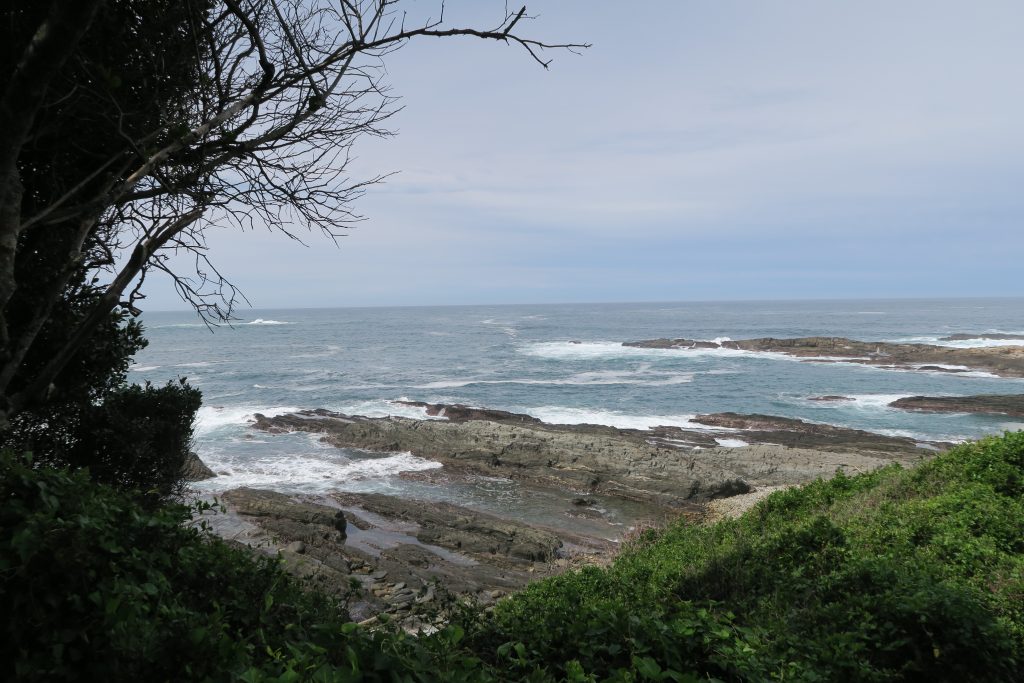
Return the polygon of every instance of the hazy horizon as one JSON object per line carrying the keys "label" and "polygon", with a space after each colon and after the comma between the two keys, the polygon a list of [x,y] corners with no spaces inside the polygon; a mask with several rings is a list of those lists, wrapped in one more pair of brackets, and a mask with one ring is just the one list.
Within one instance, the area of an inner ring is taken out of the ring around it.
{"label": "hazy horizon", "polygon": [[[733,304],[835,302],[839,303],[862,302],[886,302],[985,301],[1023,301],[1024,296],[963,296],[961,297],[828,297],[741,299],[668,300],[576,301],[526,302],[478,303],[442,303],[367,305],[284,306],[238,307],[235,312],[240,314],[246,311],[319,310],[385,308],[422,308],[517,307],[540,306],[636,305],[655,304],[659,305],[676,304]],[[142,317],[149,313],[186,313],[195,310],[185,307],[161,309],[144,309]]]}

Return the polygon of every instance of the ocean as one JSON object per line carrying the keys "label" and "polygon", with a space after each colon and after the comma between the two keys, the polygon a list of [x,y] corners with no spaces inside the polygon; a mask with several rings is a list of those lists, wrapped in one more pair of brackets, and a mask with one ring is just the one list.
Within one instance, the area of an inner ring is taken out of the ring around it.
{"label": "ocean", "polygon": [[[253,413],[276,414],[307,408],[323,408],[358,415],[426,417],[422,410],[394,403],[399,400],[465,404],[521,412],[555,423],[591,423],[640,428],[658,425],[686,425],[695,414],[727,411],[770,414],[928,440],[962,440],[1024,427],[1012,418],[964,414],[918,414],[890,408],[886,404],[902,396],[1024,393],[1024,380],[993,377],[985,374],[901,371],[846,363],[807,363],[775,354],[716,349],[685,352],[623,347],[622,341],[667,337],[709,339],[770,337],[841,336],[870,341],[938,343],[956,347],[1007,344],[990,339],[940,343],[938,338],[957,333],[1024,333],[1024,299],[960,299],[956,300],[879,300],[588,304],[254,310],[232,325],[209,330],[192,312],[154,312],[142,317],[150,346],[137,356],[129,380],[162,383],[184,377],[204,393],[196,426],[195,451],[220,476],[196,485],[206,495],[242,486],[311,493],[336,490],[419,496],[487,508],[517,493],[512,482],[482,478],[472,486],[448,489],[399,478],[396,473],[439,466],[407,453],[379,454],[326,446],[309,434],[268,435],[249,428]],[[820,395],[843,395],[856,400],[828,404],[807,399]]]}

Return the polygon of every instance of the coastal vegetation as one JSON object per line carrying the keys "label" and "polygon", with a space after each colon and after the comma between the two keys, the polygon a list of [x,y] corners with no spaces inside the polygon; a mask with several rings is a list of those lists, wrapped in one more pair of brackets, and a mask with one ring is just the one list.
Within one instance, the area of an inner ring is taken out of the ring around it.
{"label": "coastal vegetation", "polygon": [[609,568],[590,567],[538,582],[485,611],[462,605],[439,632],[414,636],[382,623],[370,629],[346,622],[343,604],[303,588],[272,559],[257,559],[189,524],[187,507],[143,509],[131,498],[78,472],[35,467],[21,456],[3,455],[0,513],[0,607],[5,615],[2,655],[4,678],[23,680],[135,680],[153,671],[166,680],[328,681],[419,680],[706,680],[755,681],[1019,680],[1024,649],[1024,432],[961,445],[920,466],[904,469],[897,465],[857,476],[839,476],[775,493],[738,519],[709,524],[681,522],[632,538]]}

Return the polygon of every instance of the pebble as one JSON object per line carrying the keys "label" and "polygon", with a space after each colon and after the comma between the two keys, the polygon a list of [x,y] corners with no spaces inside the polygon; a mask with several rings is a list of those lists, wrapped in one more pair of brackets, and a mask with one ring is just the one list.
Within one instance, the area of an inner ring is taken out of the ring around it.
{"label": "pebble", "polygon": [[393,585],[392,588],[397,591],[406,588],[406,583],[402,582],[400,582]]}
{"label": "pebble", "polygon": [[373,573],[372,576],[375,579],[383,579],[387,577],[388,573],[386,570],[380,570]]}

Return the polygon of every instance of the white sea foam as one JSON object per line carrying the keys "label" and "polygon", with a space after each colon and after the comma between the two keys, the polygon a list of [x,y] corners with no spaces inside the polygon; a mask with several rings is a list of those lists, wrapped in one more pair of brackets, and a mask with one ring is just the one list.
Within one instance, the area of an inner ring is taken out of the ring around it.
{"label": "white sea foam", "polygon": [[[914,364],[910,366],[916,371],[938,374],[949,375],[960,377],[973,377],[998,378],[1000,375],[978,370],[973,370],[967,366],[959,365],[926,363],[922,364]],[[943,372],[945,370],[954,372]],[[939,368],[934,370],[929,368]]]}
{"label": "white sea foam", "polygon": [[842,401],[831,404],[837,407],[851,407],[863,409],[888,409],[890,403],[909,396],[909,394],[852,394],[847,396],[854,401]]}
{"label": "white sea foam", "polygon": [[[948,334],[942,335],[918,336],[900,338],[889,340],[893,343],[925,344],[953,348],[984,348],[1010,346],[1024,346],[1024,339],[984,339],[980,337],[960,340],[943,340],[943,337],[952,336]],[[1019,332],[989,332],[988,334],[1022,334]]]}
{"label": "white sea foam", "polygon": [[749,443],[740,439],[728,438],[715,438],[715,440],[719,446],[733,448],[749,446]]}
{"label": "white sea foam", "polygon": [[934,434],[925,434],[908,430],[898,429],[871,429],[870,431],[877,434],[894,437],[903,437],[912,439],[923,442],[939,439],[949,441],[959,441],[963,439],[956,437],[941,437]]}
{"label": "white sea foam", "polygon": [[146,366],[140,365],[136,365],[129,368],[133,372],[145,372],[155,370],[160,368],[162,366],[156,365]]}
{"label": "white sea foam", "polygon": [[229,407],[213,406],[202,406],[197,413],[195,431],[198,436],[203,436],[220,429],[245,425],[253,420],[254,413],[261,413],[270,417],[298,411],[299,408],[292,406],[262,407],[250,406],[233,406]]}
{"label": "white sea foam", "polygon": [[468,379],[463,380],[446,380],[438,381],[417,385],[412,385],[411,388],[422,389],[434,389],[459,388],[478,383],[487,383],[480,380]]}
{"label": "white sea foam", "polygon": [[954,348],[984,348],[1014,346],[1024,346],[1024,340],[1018,339],[1011,339],[1007,340],[999,339],[970,339],[966,340],[944,341],[938,340],[933,343],[939,346]]}
{"label": "white sea foam", "polygon": [[[576,343],[564,341],[560,342],[542,342],[530,344],[519,349],[521,353],[542,358],[571,361],[602,360],[622,358],[629,359],[668,359],[708,357],[715,358],[761,358],[777,360],[798,361],[802,359],[776,352],[754,351],[726,348],[679,348],[661,349],[625,346],[621,342],[601,341]],[[719,343],[730,340],[725,337],[714,340]]]}
{"label": "white sea foam", "polygon": [[666,372],[649,372],[645,370],[636,371],[598,371],[578,373],[564,378],[538,379],[514,378],[497,380],[473,379],[444,380],[418,385],[413,385],[412,388],[427,389],[459,388],[472,385],[501,385],[505,384],[563,386],[627,385],[668,386],[688,383],[693,381],[694,373]]}
{"label": "white sea foam", "polygon": [[210,490],[223,490],[245,486],[253,487],[298,488],[309,490],[326,490],[345,488],[346,484],[387,479],[403,472],[441,468],[441,463],[428,460],[404,452],[386,456],[361,459],[327,458],[317,454],[291,454],[286,457],[249,459],[234,457],[227,457],[221,460],[216,453],[200,454],[209,466],[219,473],[218,477],[202,482],[199,488]]}
{"label": "white sea foam", "polygon": [[371,400],[342,405],[331,409],[349,415],[357,415],[367,417],[404,417],[414,419],[445,419],[444,417],[434,416],[428,416],[425,408],[405,405],[397,401],[410,401],[408,397],[400,397],[394,400]]}
{"label": "white sea foam", "polygon": [[288,325],[293,323],[285,321],[270,320],[266,320],[261,318],[254,319],[256,320],[240,324],[249,325]]}
{"label": "white sea foam", "polygon": [[647,415],[631,415],[596,409],[575,408],[558,406],[543,406],[522,410],[547,423],[556,424],[600,424],[625,429],[647,429],[658,426],[676,426],[687,429],[723,431],[733,431],[728,429],[714,428],[692,422],[693,414],[663,416]]}

